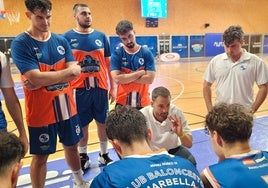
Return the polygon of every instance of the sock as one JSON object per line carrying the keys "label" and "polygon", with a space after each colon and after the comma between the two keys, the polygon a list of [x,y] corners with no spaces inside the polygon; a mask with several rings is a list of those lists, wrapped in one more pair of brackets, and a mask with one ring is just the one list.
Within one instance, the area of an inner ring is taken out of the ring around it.
{"label": "sock", "polygon": [[107,150],[108,144],[108,142],[106,141],[101,141],[100,144],[100,151],[101,155],[108,153],[108,148]]}
{"label": "sock", "polygon": [[78,185],[82,185],[83,183],[83,172],[81,169],[77,171],[72,171],[73,176],[75,184]]}
{"label": "sock", "polygon": [[82,146],[80,147],[79,145],[78,150],[80,154],[82,153],[86,153],[87,155],[87,144],[86,146]]}

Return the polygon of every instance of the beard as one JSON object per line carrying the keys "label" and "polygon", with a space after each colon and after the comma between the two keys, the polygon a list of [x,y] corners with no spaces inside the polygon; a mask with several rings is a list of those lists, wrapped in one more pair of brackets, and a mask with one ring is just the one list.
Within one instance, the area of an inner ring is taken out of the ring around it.
{"label": "beard", "polygon": [[87,29],[91,27],[91,24],[92,22],[88,20],[87,21],[83,21],[83,22],[78,19],[77,19],[79,26],[84,29]]}
{"label": "beard", "polygon": [[159,113],[159,115],[158,116],[162,118],[164,120],[166,120],[168,116],[168,113]]}
{"label": "beard", "polygon": [[91,26],[91,24],[79,24],[81,28],[86,29],[90,28]]}
{"label": "beard", "polygon": [[154,113],[154,116],[157,121],[162,122],[167,119],[168,115],[168,113]]}
{"label": "beard", "polygon": [[135,43],[131,42],[131,43],[126,44],[126,47],[130,48],[128,49],[133,49],[135,47]]}

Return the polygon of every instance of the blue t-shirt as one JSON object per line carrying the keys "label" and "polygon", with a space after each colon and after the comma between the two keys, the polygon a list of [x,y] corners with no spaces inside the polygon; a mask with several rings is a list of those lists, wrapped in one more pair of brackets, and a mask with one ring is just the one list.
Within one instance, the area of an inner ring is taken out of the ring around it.
{"label": "blue t-shirt", "polygon": [[101,173],[96,177],[94,179],[91,184],[90,188],[105,188],[123,188],[152,187],[185,187],[183,188],[191,187],[202,188],[203,184],[200,177],[198,172],[194,166],[187,160],[180,157],[167,154],[167,152],[163,152],[158,154],[136,155],[130,156],[114,162],[105,167]]}
{"label": "blue t-shirt", "polygon": [[268,152],[264,151],[258,151],[245,156],[236,158],[228,158],[217,164],[207,167],[203,172],[206,177],[212,185],[213,187],[230,188],[268,188]]}

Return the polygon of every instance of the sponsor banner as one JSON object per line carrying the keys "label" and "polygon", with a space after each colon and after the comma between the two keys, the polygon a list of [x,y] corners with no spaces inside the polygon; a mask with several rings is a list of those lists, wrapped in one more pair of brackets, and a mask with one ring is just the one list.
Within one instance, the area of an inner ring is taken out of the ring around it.
{"label": "sponsor banner", "polygon": [[263,53],[268,53],[268,35],[264,35],[263,46]]}
{"label": "sponsor banner", "polygon": [[109,37],[110,47],[111,53],[113,53],[115,49],[116,49],[123,45],[120,38],[117,36],[111,36]]}
{"label": "sponsor banner", "polygon": [[136,36],[136,39],[137,43],[144,47],[147,47],[152,52],[155,57],[157,53],[157,36]]}
{"label": "sponsor banner", "polygon": [[188,45],[189,47],[189,37],[187,36],[173,36],[171,37],[172,43],[172,52],[177,53],[179,54],[181,58],[184,58],[189,56],[188,52],[189,50]]}
{"label": "sponsor banner", "polygon": [[249,35],[244,35],[244,42],[242,46],[242,47],[248,51],[249,51]]}
{"label": "sponsor banner", "polygon": [[205,35],[205,56],[210,57],[210,56],[214,56],[220,54],[224,52],[224,44],[222,40],[222,33],[208,33],[206,34]]}
{"label": "sponsor banner", "polygon": [[190,57],[204,57],[205,53],[204,55],[204,35],[194,35],[190,36],[190,47],[189,45],[190,51]]}
{"label": "sponsor banner", "polygon": [[252,54],[257,54],[261,53],[262,45],[262,35],[251,35],[250,38],[250,47],[249,52],[254,53]]}

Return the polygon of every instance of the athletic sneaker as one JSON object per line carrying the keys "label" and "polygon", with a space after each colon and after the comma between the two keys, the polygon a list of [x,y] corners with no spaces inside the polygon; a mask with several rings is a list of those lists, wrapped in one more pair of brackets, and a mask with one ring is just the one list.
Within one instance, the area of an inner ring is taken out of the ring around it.
{"label": "athletic sneaker", "polygon": [[99,153],[98,159],[99,163],[103,165],[107,165],[108,163],[112,162],[112,159],[109,158],[108,153],[102,155]]}
{"label": "athletic sneaker", "polygon": [[73,188],[89,188],[90,184],[89,182],[83,181],[83,184],[81,185],[77,185],[74,181],[73,184]]}
{"label": "athletic sneaker", "polygon": [[80,153],[81,169],[82,167],[83,172],[85,172],[90,168],[91,160],[90,162],[89,158],[86,153]]}

